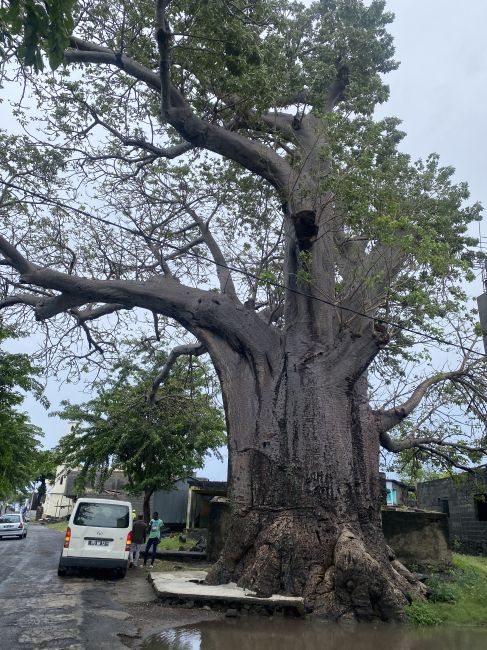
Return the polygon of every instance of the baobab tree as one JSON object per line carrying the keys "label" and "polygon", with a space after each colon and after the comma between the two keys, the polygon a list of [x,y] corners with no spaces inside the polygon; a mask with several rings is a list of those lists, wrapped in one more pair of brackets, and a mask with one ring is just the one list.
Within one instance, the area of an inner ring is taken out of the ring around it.
{"label": "baobab tree", "polygon": [[[396,118],[373,121],[374,107],[388,97],[382,75],[395,68],[392,39],[385,29],[392,18],[382,1],[325,0],[307,5],[280,0],[146,1],[136,2],[77,2],[74,31],[65,50],[63,71],[50,76],[22,74],[37,105],[29,136],[4,136],[1,259],[5,295],[1,307],[30,311],[66,344],[78,331],[87,339],[87,358],[94,360],[126,332],[126,320],[148,312],[155,328],[153,340],[168,319],[196,339],[177,349],[155,379],[151,399],[180,354],[209,354],[220,381],[228,429],[231,524],[225,548],[206,579],[214,585],[232,580],[263,595],[279,592],[303,595],[308,608],[335,620],[348,613],[360,618],[397,619],[411,594],[421,594],[421,586],[386,547],[381,528],[380,447],[395,453],[413,449],[465,469],[484,455],[484,384],[481,358],[462,342],[457,364],[442,368],[408,386],[403,401],[392,397],[382,408],[371,399],[372,373],[383,388],[404,374],[403,365],[421,357],[414,345],[432,337],[441,340],[444,323],[464,314],[464,296],[458,285],[472,275],[474,241],[466,235],[468,224],[479,217],[479,205],[466,205],[468,190],[435,155],[415,163],[397,148],[403,136]],[[435,432],[415,413],[425,398],[446,392],[471,415],[475,431]],[[33,112],[20,101],[16,112],[27,125]]]}

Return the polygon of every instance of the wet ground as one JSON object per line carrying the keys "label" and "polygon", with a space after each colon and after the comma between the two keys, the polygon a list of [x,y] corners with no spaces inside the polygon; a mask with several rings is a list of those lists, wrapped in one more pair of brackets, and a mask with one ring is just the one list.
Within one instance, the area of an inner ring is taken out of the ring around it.
{"label": "wet ground", "polygon": [[124,580],[116,580],[109,574],[90,574],[58,578],[57,567],[63,541],[63,534],[40,526],[31,526],[26,540],[0,540],[0,648],[12,650],[123,650],[127,648],[150,650],[392,650],[485,650],[487,646],[487,629],[435,628],[421,631],[403,626],[375,625],[355,625],[343,626],[278,617],[262,618],[257,617],[225,618],[222,613],[196,608],[192,609],[163,607],[159,604],[143,570],[130,570]]}
{"label": "wet ground", "polygon": [[485,650],[487,646],[487,629],[438,628],[421,630],[405,626],[379,625],[341,625],[298,620],[248,618],[206,622],[199,624],[166,630],[143,642],[140,647],[147,650],[346,650]]}
{"label": "wet ground", "polygon": [[110,573],[78,575],[59,578],[56,574],[64,537],[62,533],[37,525],[31,525],[26,540],[0,539],[0,648],[12,650],[68,650],[120,650],[139,646],[145,637],[170,627],[217,617],[221,619],[221,614],[198,609],[181,609],[160,607],[142,569],[130,570],[124,580],[114,579]]}

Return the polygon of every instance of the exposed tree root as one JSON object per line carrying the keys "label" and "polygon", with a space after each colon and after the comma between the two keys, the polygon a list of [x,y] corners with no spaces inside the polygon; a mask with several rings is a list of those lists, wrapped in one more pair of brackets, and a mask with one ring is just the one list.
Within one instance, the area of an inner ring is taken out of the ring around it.
{"label": "exposed tree root", "polygon": [[289,511],[259,515],[255,511],[243,516],[234,516],[232,529],[221,557],[209,572],[207,580],[211,585],[234,581],[264,597],[277,592],[303,596],[308,612],[330,620],[348,617],[358,620],[370,620],[374,618],[388,621],[402,619],[404,607],[412,597],[424,597],[425,587],[394,556],[393,552],[383,543],[366,543],[362,535],[349,525],[335,526],[329,521],[320,521],[306,513]]}

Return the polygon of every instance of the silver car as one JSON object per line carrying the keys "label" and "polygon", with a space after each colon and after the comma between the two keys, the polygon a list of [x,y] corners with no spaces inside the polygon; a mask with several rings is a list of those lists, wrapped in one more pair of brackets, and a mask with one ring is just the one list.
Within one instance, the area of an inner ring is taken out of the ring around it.
{"label": "silver car", "polygon": [[13,537],[24,538],[27,536],[28,522],[21,513],[6,513],[0,516],[0,538],[5,537]]}

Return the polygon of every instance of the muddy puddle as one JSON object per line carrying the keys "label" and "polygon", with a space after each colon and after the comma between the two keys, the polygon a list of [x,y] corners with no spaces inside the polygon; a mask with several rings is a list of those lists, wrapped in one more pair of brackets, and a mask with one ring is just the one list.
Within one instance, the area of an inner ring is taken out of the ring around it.
{"label": "muddy puddle", "polygon": [[149,638],[140,647],[144,650],[487,650],[487,628],[460,628],[448,627],[421,629],[406,626],[384,625],[342,625],[286,619],[259,619],[248,618],[219,621],[209,621],[194,625],[170,629]]}

